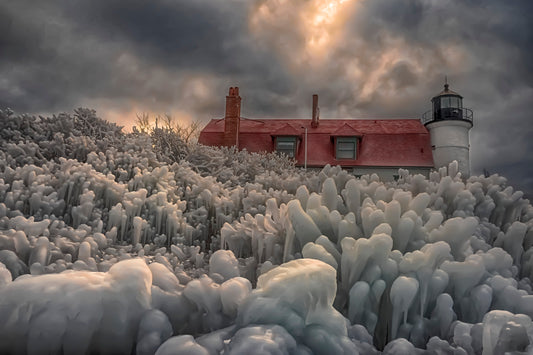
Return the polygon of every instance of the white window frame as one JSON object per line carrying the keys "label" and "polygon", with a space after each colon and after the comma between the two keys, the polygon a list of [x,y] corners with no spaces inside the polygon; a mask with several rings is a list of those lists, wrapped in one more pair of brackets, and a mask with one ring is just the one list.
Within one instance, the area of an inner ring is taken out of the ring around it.
{"label": "white window frame", "polygon": [[[357,137],[337,137],[336,139],[335,156],[336,160],[357,160]],[[352,144],[352,147],[348,147],[349,144]]]}
{"label": "white window frame", "polygon": [[[281,153],[286,155],[290,158],[296,158],[297,144],[297,137],[295,136],[277,136],[275,140],[275,148],[276,152]],[[288,148],[291,144],[293,148]]]}

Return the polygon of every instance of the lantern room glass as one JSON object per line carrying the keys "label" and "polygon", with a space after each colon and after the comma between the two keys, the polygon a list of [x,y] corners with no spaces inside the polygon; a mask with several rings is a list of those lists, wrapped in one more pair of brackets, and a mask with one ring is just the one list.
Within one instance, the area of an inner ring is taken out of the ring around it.
{"label": "lantern room glass", "polygon": [[462,108],[462,100],[460,97],[454,96],[441,96],[435,101],[440,101],[440,108]]}

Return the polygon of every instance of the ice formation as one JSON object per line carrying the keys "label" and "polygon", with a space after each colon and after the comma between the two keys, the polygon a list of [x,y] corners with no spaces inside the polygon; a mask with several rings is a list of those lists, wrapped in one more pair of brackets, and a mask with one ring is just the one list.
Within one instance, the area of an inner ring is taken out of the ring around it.
{"label": "ice formation", "polygon": [[58,354],[62,352],[66,354],[74,354],[94,352],[104,354],[128,354],[132,351],[138,324],[146,311],[150,309],[151,273],[143,260],[133,259],[116,264],[106,273],[79,271],[64,271],[63,273],[24,277],[20,277],[3,287],[0,299],[0,317],[3,321],[0,326],[0,352],[8,354],[36,354],[45,353]]}
{"label": "ice formation", "polygon": [[162,148],[172,136],[160,129],[151,136],[139,133],[123,134],[120,129],[97,118],[92,111],[79,110],[73,115],[37,118],[0,111],[0,337],[0,353],[23,354],[62,353],[143,354],[247,354],[251,353],[324,354],[414,354],[418,353],[489,354],[533,353],[533,206],[499,176],[460,178],[455,164],[431,173],[429,179],[400,169],[398,182],[382,183],[377,175],[356,178],[340,168],[328,166],[318,172],[301,172],[279,158],[173,142],[171,153]]}

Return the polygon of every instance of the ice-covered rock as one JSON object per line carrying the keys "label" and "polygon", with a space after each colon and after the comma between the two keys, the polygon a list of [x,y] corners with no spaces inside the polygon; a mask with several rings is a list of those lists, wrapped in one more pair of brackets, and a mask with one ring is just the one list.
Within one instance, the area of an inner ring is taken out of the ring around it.
{"label": "ice-covered rock", "polygon": [[211,257],[209,261],[209,267],[211,275],[216,274],[220,275],[224,280],[228,280],[232,278],[240,276],[238,265],[238,261],[235,257],[232,251],[228,250],[217,250]]}
{"label": "ice-covered rock", "polygon": [[295,339],[283,327],[276,325],[270,326],[266,324],[261,326],[251,326],[239,329],[228,344],[227,353],[236,355],[257,354],[310,354],[310,350],[304,346],[298,345]]}
{"label": "ice-covered rock", "polygon": [[210,355],[207,349],[196,343],[195,339],[190,335],[181,335],[170,338],[166,341],[159,347],[155,353],[155,355],[172,355],[179,354],[202,355]]}
{"label": "ice-covered rock", "polygon": [[68,271],[63,273],[20,278],[0,289],[0,317],[6,321],[0,323],[0,352],[13,354],[56,353],[76,354],[90,352],[97,352],[103,354],[129,354],[134,346],[138,324],[144,312],[150,308],[151,284],[152,278],[150,271],[143,260],[134,259],[116,264],[106,273]]}
{"label": "ice-covered rock", "polygon": [[10,250],[0,250],[0,263],[3,263],[12,276],[13,279],[15,279],[21,275],[29,273],[29,268],[22,260],[17,257],[17,254]]}
{"label": "ice-covered rock", "polygon": [[320,260],[328,264],[337,270],[338,266],[338,263],[332,255],[321,245],[310,242],[305,245],[302,250],[302,254],[304,258],[308,258],[313,259]]}
{"label": "ice-covered rock", "polygon": [[222,304],[222,309],[223,313],[231,317],[236,317],[239,306],[245,301],[252,290],[252,286],[249,280],[241,277],[234,277],[224,282],[220,287],[220,297]]}
{"label": "ice-covered rock", "polygon": [[0,288],[4,287],[12,281],[12,277],[11,272],[7,269],[3,263],[0,263]]}
{"label": "ice-covered rock", "polygon": [[[314,242],[322,233],[316,225],[312,218],[303,210],[298,200],[293,200],[287,205],[288,209],[288,214],[294,233],[295,240],[301,249],[306,244],[310,242]],[[294,241],[287,237],[286,241],[286,245],[292,245]]]}
{"label": "ice-covered rock", "polygon": [[392,334],[391,332],[392,340],[396,338],[397,331],[400,324],[401,318],[403,315],[403,324],[406,324],[408,311],[418,291],[419,283],[416,279],[403,276],[396,279],[392,285],[390,293],[391,301],[393,307],[392,322]]}
{"label": "ice-covered rock", "polygon": [[138,330],[135,350],[137,355],[153,355],[164,341],[171,337],[173,332],[172,327],[166,315],[161,311],[152,309],[145,312],[141,319]]}
{"label": "ice-covered rock", "polygon": [[178,279],[174,273],[166,266],[161,263],[155,262],[148,265],[152,275],[152,285],[159,287],[161,290],[172,293],[176,293],[182,290],[182,288]]}
{"label": "ice-covered rock", "polygon": [[505,311],[491,311],[484,316],[483,323],[483,355],[501,354],[511,352],[525,352],[530,353],[533,349],[533,324],[531,320],[528,316],[521,314],[515,314]]}
{"label": "ice-covered rock", "polygon": [[334,268],[320,261],[312,259],[300,259],[288,262],[264,274],[259,277],[257,287],[240,308],[237,323],[239,327],[255,324],[277,324],[283,327],[293,337],[317,354],[326,353],[332,349],[337,353],[346,353],[356,351],[355,345],[347,339],[346,319],[332,307],[336,292],[336,272]]}

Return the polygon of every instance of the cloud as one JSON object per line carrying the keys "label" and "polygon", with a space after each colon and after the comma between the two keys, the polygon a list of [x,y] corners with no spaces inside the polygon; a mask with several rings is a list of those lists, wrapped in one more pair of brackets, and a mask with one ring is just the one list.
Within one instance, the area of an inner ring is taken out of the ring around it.
{"label": "cloud", "polygon": [[157,107],[190,106],[200,114],[212,107],[213,96],[203,104],[191,104],[187,92],[190,81],[207,83],[219,92],[225,92],[230,81],[246,82],[257,79],[249,76],[249,71],[266,73],[265,82],[272,90],[276,83],[284,82],[283,70],[275,70],[268,52],[257,50],[247,33],[246,15],[248,10],[246,2],[230,1],[219,7],[208,1],[158,1],[147,3],[143,1],[120,2],[116,1],[59,1],[35,6],[25,0],[2,5],[4,31],[0,40],[10,55],[2,56],[0,67],[5,75],[0,85],[2,91],[1,106],[9,106],[21,111],[42,111],[69,110],[81,103],[114,100],[118,106],[137,105],[153,110]]}
{"label": "cloud", "polygon": [[171,113],[188,121],[194,117],[203,121],[223,115],[225,94],[229,86],[240,86],[243,99],[243,115],[249,117],[308,117],[310,113],[310,96],[315,93],[320,94],[321,117],[349,117],[394,118],[417,117],[430,108],[429,100],[442,89],[444,75],[448,75],[452,88],[464,96],[465,105],[474,110],[475,124],[471,132],[472,169],[479,174],[483,168],[509,176],[511,182],[533,195],[533,166],[530,104],[533,78],[533,32],[528,16],[533,10],[533,2],[527,0],[503,1],[491,0],[409,0],[398,2],[387,0],[228,0],[224,1],[188,0],[123,1],[113,0],[76,1],[58,0],[43,2],[20,0],[0,3],[0,106],[8,106],[20,112],[49,112],[68,111],[83,105],[98,109],[99,113],[128,125],[136,111]]}

